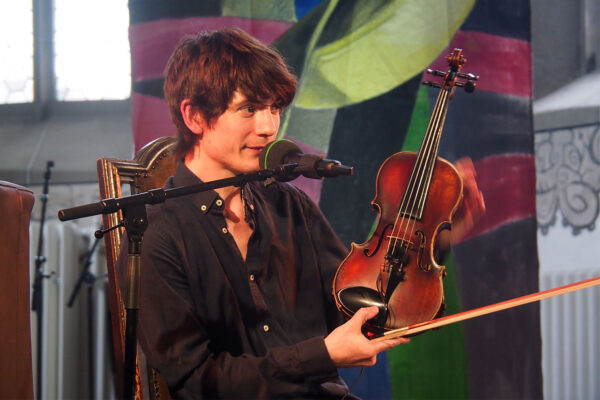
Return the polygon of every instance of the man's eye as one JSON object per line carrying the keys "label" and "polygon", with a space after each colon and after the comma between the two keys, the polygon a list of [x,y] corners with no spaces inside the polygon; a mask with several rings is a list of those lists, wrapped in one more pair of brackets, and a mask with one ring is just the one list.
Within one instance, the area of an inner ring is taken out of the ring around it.
{"label": "man's eye", "polygon": [[248,105],[243,107],[242,106],[242,110],[247,112],[250,113],[254,113],[256,111],[256,107],[252,105]]}

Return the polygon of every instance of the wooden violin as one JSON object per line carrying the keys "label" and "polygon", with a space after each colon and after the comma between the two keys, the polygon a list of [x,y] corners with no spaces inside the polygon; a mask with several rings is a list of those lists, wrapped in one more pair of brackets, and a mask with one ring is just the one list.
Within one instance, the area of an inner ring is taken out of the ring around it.
{"label": "wooden violin", "polygon": [[361,244],[352,243],[349,255],[343,260],[334,278],[333,292],[337,307],[349,318],[360,308],[374,305],[379,308],[379,315],[368,322],[367,328],[372,334],[432,320],[444,310],[443,279],[445,268],[434,259],[438,237],[441,231],[450,228],[453,216],[462,199],[462,180],[452,164],[438,156],[439,143],[450,100],[455,87],[464,87],[468,93],[474,90],[477,76],[459,72],[466,61],[460,49],[455,49],[447,58],[450,69],[446,72],[427,70],[431,75],[444,77],[442,83],[422,82],[440,89],[425,135],[418,152],[399,152],[386,159],[379,169],[376,184],[376,195],[371,204],[380,212],[375,230],[367,241]]}

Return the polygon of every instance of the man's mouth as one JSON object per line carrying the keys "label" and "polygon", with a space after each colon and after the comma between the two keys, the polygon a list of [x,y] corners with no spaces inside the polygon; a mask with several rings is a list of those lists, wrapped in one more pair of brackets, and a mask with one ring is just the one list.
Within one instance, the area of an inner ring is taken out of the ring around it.
{"label": "man's mouth", "polygon": [[246,148],[247,148],[254,151],[258,151],[260,152],[265,147],[263,146],[251,146],[247,145]]}

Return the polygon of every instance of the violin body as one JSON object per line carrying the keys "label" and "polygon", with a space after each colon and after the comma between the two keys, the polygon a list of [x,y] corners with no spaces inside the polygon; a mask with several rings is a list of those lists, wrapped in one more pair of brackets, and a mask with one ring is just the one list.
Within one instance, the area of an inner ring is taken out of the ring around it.
{"label": "violin body", "polygon": [[[443,307],[443,286],[442,279],[445,274],[445,267],[436,263],[435,256],[437,239],[440,231],[450,228],[452,217],[462,200],[462,181],[453,165],[438,156],[436,160],[429,189],[421,216],[398,212],[399,205],[403,203],[403,196],[409,196],[405,193],[417,156],[416,152],[399,152],[389,157],[379,169],[376,184],[376,195],[371,205],[379,211],[379,218],[375,229],[369,239],[361,244],[352,243],[350,253],[343,261],[334,278],[333,293],[338,307],[347,317],[351,317],[358,306],[355,299],[345,299],[342,292],[360,288],[359,298],[368,288],[376,299],[375,291],[385,297],[386,288],[393,291],[385,303],[385,314],[369,322],[371,330],[377,331],[394,329],[433,319]],[[390,266],[389,254],[394,245],[403,247],[401,259],[401,272],[395,271]],[[393,278],[400,273],[398,285],[390,289],[386,284]],[[398,237],[403,238],[402,244],[389,243]],[[370,305],[367,298],[362,306]],[[394,226],[402,228],[394,230]]]}

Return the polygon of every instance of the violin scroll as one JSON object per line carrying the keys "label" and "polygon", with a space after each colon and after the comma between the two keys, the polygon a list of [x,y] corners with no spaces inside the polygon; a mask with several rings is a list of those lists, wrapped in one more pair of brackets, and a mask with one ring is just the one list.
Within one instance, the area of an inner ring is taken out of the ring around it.
{"label": "violin scroll", "polygon": [[[453,53],[446,57],[447,58],[450,68],[447,72],[426,68],[426,72],[434,76],[443,77],[444,79],[442,83],[440,83],[429,81],[423,81],[422,84],[424,85],[451,90],[454,86],[459,87],[463,87],[467,93],[472,93],[476,87],[476,81],[479,80],[479,76],[469,73],[461,73],[460,70],[467,60],[462,55],[462,49],[454,49]],[[460,82],[458,78],[465,80]]]}

